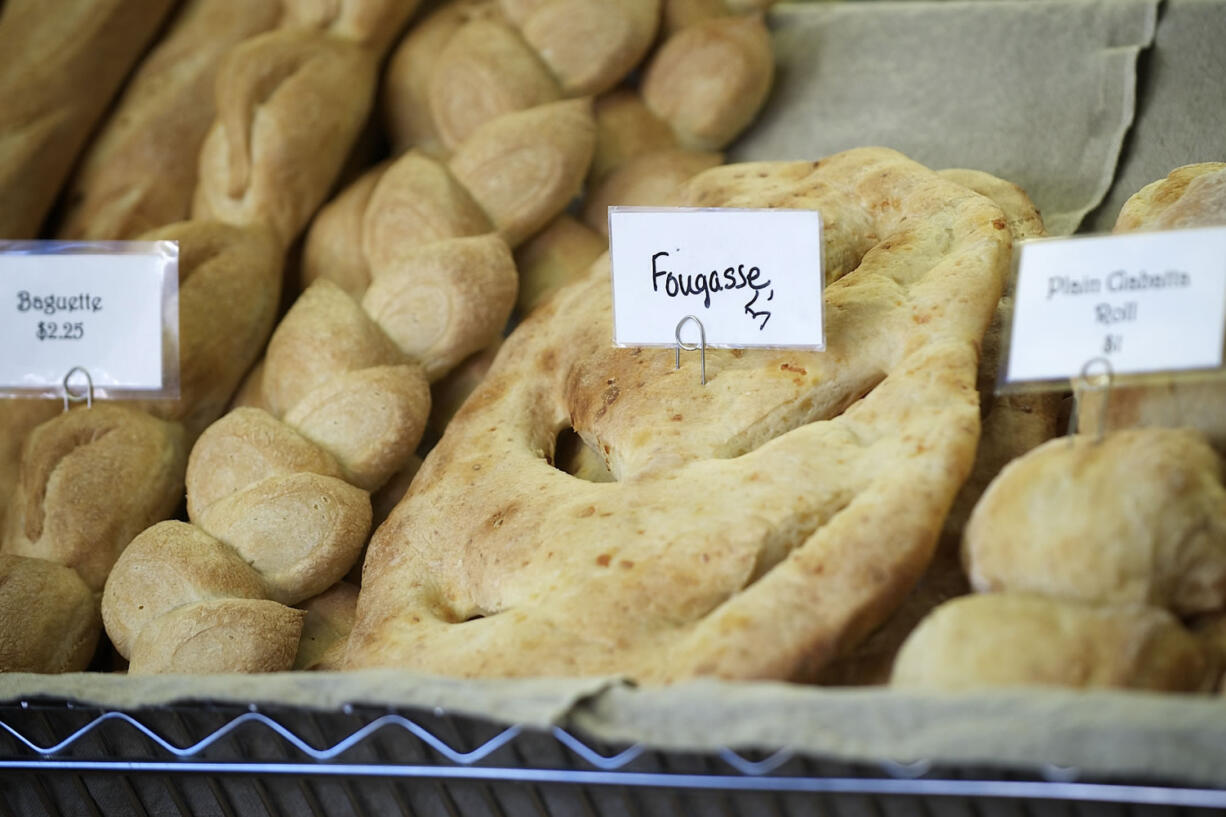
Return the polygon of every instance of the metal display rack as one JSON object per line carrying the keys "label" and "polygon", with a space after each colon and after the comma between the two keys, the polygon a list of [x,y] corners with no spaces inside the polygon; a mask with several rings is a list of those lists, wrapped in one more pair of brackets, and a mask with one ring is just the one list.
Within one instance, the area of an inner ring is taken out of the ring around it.
{"label": "metal display rack", "polygon": [[725,749],[708,753],[665,752],[641,745],[604,745],[561,728],[528,729],[445,712],[345,706],[333,712],[201,702],[127,711],[80,706],[64,700],[26,700],[0,706],[0,815],[134,814],[139,815],[621,815],[628,817],[682,814],[887,816],[897,814],[959,815],[1136,814],[1189,815],[1226,807],[1226,790],[1132,781],[1083,780],[1075,769],[1048,767],[1030,775],[993,769],[939,768],[927,763],[849,764],[790,752],[749,753]]}

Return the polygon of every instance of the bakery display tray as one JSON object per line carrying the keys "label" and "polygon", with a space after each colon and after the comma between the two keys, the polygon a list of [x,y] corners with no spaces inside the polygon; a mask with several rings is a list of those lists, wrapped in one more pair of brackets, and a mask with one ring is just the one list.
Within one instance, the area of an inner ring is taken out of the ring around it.
{"label": "bakery display tray", "polygon": [[639,743],[606,743],[569,728],[515,726],[444,710],[345,705],[333,710],[200,701],[126,710],[35,697],[0,704],[0,815],[676,815],[846,815],[1199,814],[1226,807],[1226,789],[1182,785],[1169,781],[1087,776],[1075,768],[1047,764],[1031,770],[891,761],[853,763],[795,750],[666,750]]}

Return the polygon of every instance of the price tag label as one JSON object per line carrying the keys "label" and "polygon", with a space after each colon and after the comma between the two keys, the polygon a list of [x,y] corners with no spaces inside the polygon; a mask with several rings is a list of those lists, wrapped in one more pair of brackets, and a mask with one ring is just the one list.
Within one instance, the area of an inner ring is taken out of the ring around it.
{"label": "price tag label", "polygon": [[[824,349],[821,215],[811,210],[770,210],[613,207],[609,214],[614,315],[614,344],[618,346],[676,346],[678,324],[690,314],[701,320],[708,346]],[[680,334],[687,344],[698,340],[697,328],[689,321]]]}
{"label": "price tag label", "polygon": [[1198,370],[1221,367],[1226,316],[1226,227],[1162,232],[1040,240],[1023,243],[1018,247],[1015,304],[1004,385],[1041,381],[1060,381],[1066,386],[1092,358],[1105,358],[1116,375]]}
{"label": "price tag label", "polygon": [[178,397],[178,247],[176,242],[0,242],[0,391],[48,395],[59,393],[67,373],[76,366],[87,370],[99,397],[129,392],[133,396]]}

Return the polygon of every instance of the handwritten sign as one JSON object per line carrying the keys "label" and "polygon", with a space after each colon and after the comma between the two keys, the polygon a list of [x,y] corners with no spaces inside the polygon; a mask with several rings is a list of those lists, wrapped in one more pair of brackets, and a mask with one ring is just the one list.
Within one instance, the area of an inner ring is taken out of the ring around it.
{"label": "handwritten sign", "polygon": [[[615,207],[609,212],[614,311],[614,344],[618,346],[675,346],[678,323],[690,314],[703,323],[708,347],[824,348],[822,300],[823,270],[820,214],[812,210],[672,209]],[[686,343],[697,339],[697,328],[690,323],[681,332]]]}
{"label": "handwritten sign", "polygon": [[1222,366],[1223,330],[1226,325],[1226,227],[1023,242],[1018,249],[1015,303],[1004,384],[1038,381],[1066,381],[1078,376],[1088,360],[1105,357],[1116,375],[1139,374],[1215,368]]}

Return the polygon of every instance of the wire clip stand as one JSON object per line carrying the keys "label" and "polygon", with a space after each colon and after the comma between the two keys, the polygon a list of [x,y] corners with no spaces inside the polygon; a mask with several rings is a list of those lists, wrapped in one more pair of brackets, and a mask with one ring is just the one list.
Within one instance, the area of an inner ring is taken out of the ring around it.
{"label": "wire clip stand", "polygon": [[[675,332],[676,343],[675,352],[675,369],[680,369],[680,355],[682,350],[689,351],[699,350],[700,354],[700,383],[705,386],[707,382],[705,364],[706,339],[705,334],[705,328],[699,318],[693,315],[687,315],[677,324]],[[682,341],[681,336],[682,327],[692,320],[698,327],[700,340],[698,344],[688,344]]]}
{"label": "wire clip stand", "polygon": [[[1111,390],[1114,379],[1114,371],[1109,360],[1103,357],[1096,357],[1086,362],[1082,368],[1078,379],[1084,392],[1102,392],[1101,402],[1098,411],[1094,443],[1101,442],[1104,437],[1108,420],[1108,410]],[[1073,416],[1078,425],[1073,432],[1080,432],[1080,396],[1076,396]],[[1096,366],[1101,370],[1097,373],[1091,372]]]}
{"label": "wire clip stand", "polygon": [[[94,387],[92,378],[87,369],[80,366],[75,366],[67,372],[62,381],[64,412],[69,411],[71,403],[86,402],[86,408],[91,408],[94,396]],[[74,393],[70,382],[76,372],[82,374],[86,381],[84,391]]]}

